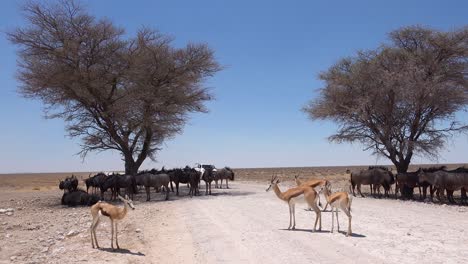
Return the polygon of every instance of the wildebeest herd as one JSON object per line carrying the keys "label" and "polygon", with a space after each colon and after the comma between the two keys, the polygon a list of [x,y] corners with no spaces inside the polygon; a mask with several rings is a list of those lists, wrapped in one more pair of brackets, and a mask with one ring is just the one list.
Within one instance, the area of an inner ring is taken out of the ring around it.
{"label": "wildebeest herd", "polygon": [[223,179],[226,183],[226,188],[229,188],[228,184],[228,180],[234,180],[234,171],[228,167],[217,170],[213,167],[203,169],[202,172],[187,166],[184,168],[179,168],[167,170],[163,167],[160,171],[156,169],[141,171],[135,175],[129,175],[114,173],[108,173],[100,172],[93,176],[90,174],[84,181],[86,187],[86,191],[82,190],[78,188],[78,179],[74,176],[68,177],[62,181],[60,181],[59,188],[65,191],[62,197],[62,204],[70,206],[85,205],[89,206],[94,204],[100,200],[105,200],[105,194],[109,191],[111,200],[115,200],[121,193],[123,189],[125,194],[133,199],[133,195],[139,192],[143,187],[145,190],[147,202],[151,200],[151,191],[153,188],[157,192],[164,192],[165,196],[165,200],[169,200],[169,193],[174,192],[178,197],[180,184],[186,184],[189,189],[188,193],[191,197],[200,195],[199,188],[202,179],[205,183],[206,188],[205,195],[211,195],[211,183],[215,181],[215,188],[222,188]]}
{"label": "wildebeest herd", "polygon": [[[416,187],[419,191],[419,199],[424,200],[429,199],[433,202],[434,194],[436,194],[439,202],[445,202],[445,191],[447,194],[447,199],[449,203],[456,203],[453,195],[454,191],[461,190],[461,203],[467,203],[467,198],[466,191],[468,187],[468,168],[460,167],[449,171],[444,165],[443,167],[421,168],[413,172],[399,173],[394,174],[388,167],[370,167],[367,169],[354,172],[347,170],[347,173],[350,173],[351,192],[355,195],[356,186],[360,195],[364,196],[361,192],[361,185],[370,185],[371,195],[377,195],[381,196],[380,189],[382,186],[385,192],[385,196],[389,196],[393,184],[395,184],[395,198],[399,193],[401,198],[408,199],[413,199],[413,192]],[[427,191],[428,187],[430,197],[427,197]]]}
{"label": "wildebeest herd", "polygon": [[95,195],[90,194],[82,190],[78,189],[78,179],[73,174],[70,178],[69,176],[59,183],[59,189],[64,190],[64,193],[60,202],[64,205],[74,206],[81,205],[85,205],[89,206],[94,204],[99,201],[99,197]]}

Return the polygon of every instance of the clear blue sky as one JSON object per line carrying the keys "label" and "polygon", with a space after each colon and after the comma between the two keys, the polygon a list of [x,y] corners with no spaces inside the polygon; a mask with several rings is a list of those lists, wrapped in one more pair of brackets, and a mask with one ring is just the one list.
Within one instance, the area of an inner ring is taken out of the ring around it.
{"label": "clear blue sky", "polygon": [[[387,33],[402,26],[420,24],[446,31],[468,24],[468,1],[302,1],[187,1],[83,1],[93,15],[109,18],[132,34],[142,26],[150,26],[175,37],[174,45],[181,46],[189,42],[207,42],[216,52],[216,58],[227,68],[208,82],[218,100],[208,104],[211,113],[193,116],[183,133],[165,144],[158,156],[158,163],[148,161],[142,167],[178,166],[191,165],[198,161],[214,163],[218,166],[247,167],[313,166],[389,163],[385,159],[372,156],[359,145],[329,143],[326,138],[336,130],[334,124],[326,122],[312,122],[299,110],[314,96],[322,85],[316,75],[344,56],[353,55],[357,50],[374,48],[387,39]],[[118,170],[124,168],[119,153],[90,154],[84,162],[74,154],[79,151],[78,140],[65,137],[64,124],[62,120],[44,120],[40,102],[20,98],[15,92],[18,84],[14,77],[16,69],[15,47],[7,41],[2,32],[0,41],[0,173],[105,170]],[[23,1],[3,1],[0,10],[0,30],[4,32],[24,23],[19,7]],[[467,136],[462,135],[453,139],[439,159],[441,163],[466,163]],[[415,163],[432,162],[422,158],[414,158]],[[459,113],[460,120],[467,121],[467,113]]]}

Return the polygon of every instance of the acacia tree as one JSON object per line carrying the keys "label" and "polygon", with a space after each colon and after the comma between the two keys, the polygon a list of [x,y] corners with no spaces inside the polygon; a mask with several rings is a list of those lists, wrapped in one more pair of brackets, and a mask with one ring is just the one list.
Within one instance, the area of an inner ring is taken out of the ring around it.
{"label": "acacia tree", "polygon": [[72,1],[65,1],[55,5],[44,5],[37,3],[30,3],[25,6],[25,12],[28,25],[7,33],[10,41],[19,46],[19,64],[18,77],[21,85],[18,92],[25,97],[42,100],[47,118],[62,118],[67,122],[66,130],[71,137],[77,137],[82,140],[80,153],[84,158],[89,152],[111,150],[120,151],[125,162],[125,173],[135,174],[142,163],[148,157],[153,159],[162,142],[180,132],[192,112],[207,112],[204,103],[212,99],[210,92],[204,85],[205,80],[221,69],[212,52],[205,44],[189,44],[181,49],[173,47],[170,38],[155,31],[144,28],[138,31],[135,37],[126,37],[124,30],[105,19],[97,19],[78,4]]}
{"label": "acacia tree", "polygon": [[352,58],[344,58],[324,72],[318,77],[326,83],[317,98],[313,100],[303,109],[312,120],[332,120],[339,125],[337,133],[329,137],[330,142],[358,142],[364,144],[367,150],[372,150],[374,154],[382,155],[391,160],[399,172],[406,172],[413,156],[418,155],[436,157],[448,138],[456,132],[464,132],[468,127],[456,120],[456,112],[465,109],[468,102],[468,27],[449,32],[442,32],[418,26],[412,26],[390,32],[390,43],[372,51],[360,52]]}

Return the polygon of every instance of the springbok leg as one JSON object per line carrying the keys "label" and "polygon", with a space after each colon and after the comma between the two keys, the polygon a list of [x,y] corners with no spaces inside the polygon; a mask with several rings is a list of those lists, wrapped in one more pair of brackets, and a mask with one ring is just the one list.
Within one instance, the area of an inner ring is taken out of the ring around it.
{"label": "springbok leg", "polygon": [[340,230],[339,222],[338,215],[338,208],[336,208],[336,213],[337,227],[338,233]]}
{"label": "springbok leg", "polygon": [[114,249],[113,243],[114,237],[114,223],[112,219],[111,220],[111,248]]}
{"label": "springbok leg", "polygon": [[[331,209],[332,219],[332,224],[331,231],[329,232],[333,233],[334,231],[334,209],[332,205]],[[359,188],[358,189],[359,191]]]}
{"label": "springbok leg", "polygon": [[118,235],[117,226],[118,222],[116,220],[115,225],[115,233],[116,243],[117,249],[120,249],[118,242]]}

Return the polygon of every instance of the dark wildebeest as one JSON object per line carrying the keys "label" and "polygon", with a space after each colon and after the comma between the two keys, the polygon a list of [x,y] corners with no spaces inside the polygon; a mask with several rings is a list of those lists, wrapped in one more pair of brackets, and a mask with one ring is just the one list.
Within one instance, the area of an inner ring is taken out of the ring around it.
{"label": "dark wildebeest", "polygon": [[465,191],[468,187],[468,170],[461,168],[455,169],[457,170],[448,171],[443,168],[431,168],[427,169],[423,169],[419,172],[419,176],[421,181],[426,181],[433,185],[433,191],[437,189],[437,195],[440,202],[442,202],[442,198],[444,197],[444,191],[447,190],[449,191],[447,199],[452,203],[456,203],[455,202],[452,195],[454,191],[464,188]]}
{"label": "dark wildebeest", "polygon": [[78,189],[73,191],[64,193],[61,200],[61,204],[64,205],[73,206],[84,205],[89,206],[93,205],[99,201],[99,197],[95,195],[89,194],[83,190]]}
{"label": "dark wildebeest", "polygon": [[89,193],[89,188],[92,187],[93,187],[93,191],[95,189],[93,177],[91,177],[91,172],[86,180],[85,178],[86,192]]}
{"label": "dark wildebeest", "polygon": [[215,174],[215,188],[218,188],[218,180],[220,180],[221,181],[219,187],[220,188],[222,189],[222,184],[224,178],[226,181],[226,188],[229,188],[228,184],[228,180],[233,180],[234,178],[234,173],[229,167],[225,167],[225,168],[218,170]]}
{"label": "dark wildebeest", "polygon": [[[89,192],[89,188],[92,187],[94,191],[93,193],[96,193],[96,191],[99,187],[100,189],[101,184],[103,184],[107,177],[106,173],[100,172],[99,173],[91,177],[87,177],[89,178],[85,180],[85,183],[87,188],[87,192]],[[101,194],[101,198],[102,196],[104,194]]]}
{"label": "dark wildebeest", "polygon": [[[368,170],[383,170],[384,172],[383,182],[371,185],[371,187],[374,191],[374,195],[379,194],[377,195],[381,196],[380,188],[382,185],[384,189],[384,193],[386,197],[390,197],[389,196],[391,190],[391,186],[395,183],[395,178],[393,174],[390,169],[384,166],[369,166]],[[387,174],[384,173],[386,172]]]}
{"label": "dark wildebeest", "polygon": [[187,173],[182,169],[174,169],[169,171],[168,171],[167,175],[168,174],[170,178],[170,183],[172,192],[174,192],[174,191],[172,183],[173,181],[176,187],[176,194],[178,197],[179,193],[179,183],[183,183],[188,184],[190,183],[190,179],[188,173]]}
{"label": "dark wildebeest", "polygon": [[153,187],[155,188],[164,187],[166,193],[166,197],[165,200],[169,200],[169,185],[170,179],[169,175],[164,173],[156,174],[151,173],[147,172],[149,173],[145,173],[140,176],[146,191],[147,197],[147,201],[150,201],[150,188]]}
{"label": "dark wildebeest", "polygon": [[212,181],[216,178],[215,172],[216,173],[213,168],[205,168],[205,171],[203,172],[202,179],[205,183],[206,190],[205,194],[208,195],[208,194],[211,195],[211,185]]}
{"label": "dark wildebeest", "polygon": [[189,184],[190,188],[189,195],[192,197],[194,194],[195,196],[199,195],[199,190],[200,178],[201,172],[198,171],[193,168],[187,166],[184,168],[184,172],[189,178]]}
{"label": "dark wildebeest", "polygon": [[[461,203],[466,204],[468,200],[467,193],[467,189],[466,187],[462,187],[461,190]],[[462,173],[466,173],[466,177],[468,177],[468,168],[465,168],[464,166],[453,170],[448,171],[451,172]],[[454,190],[446,189],[448,198],[450,196],[453,202],[455,202],[453,196],[453,194]]]}
{"label": "dark wildebeest", "polygon": [[123,175],[112,173],[114,174],[109,175],[101,185],[101,192],[102,194],[105,190],[106,192],[110,187],[112,192],[111,199],[116,199],[118,194],[120,194],[120,190],[121,188],[125,188],[126,192],[126,194],[130,196],[132,200],[133,198],[133,194],[138,192],[135,177],[132,175]]}
{"label": "dark wildebeest", "polygon": [[361,191],[361,185],[370,185],[371,195],[376,195],[375,191],[379,190],[379,186],[383,186],[385,190],[387,197],[391,186],[394,182],[394,177],[391,171],[384,167],[370,167],[366,170],[362,170],[358,172],[350,172],[348,169],[347,172],[351,174],[350,179],[351,183],[351,187],[353,195],[355,196],[355,187],[357,186],[358,191],[361,196],[365,197]]}
{"label": "dark wildebeest", "polygon": [[65,180],[59,182],[59,189],[66,191],[66,190],[70,192],[77,190],[78,184],[78,179],[73,175],[70,177],[65,178]]}
{"label": "dark wildebeest", "polygon": [[397,173],[396,177],[395,196],[397,197],[399,190],[401,194],[401,197],[413,199],[413,189],[418,186],[419,190],[420,199],[422,199],[421,187],[419,183],[418,171],[415,172]]}

